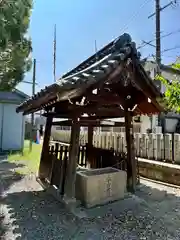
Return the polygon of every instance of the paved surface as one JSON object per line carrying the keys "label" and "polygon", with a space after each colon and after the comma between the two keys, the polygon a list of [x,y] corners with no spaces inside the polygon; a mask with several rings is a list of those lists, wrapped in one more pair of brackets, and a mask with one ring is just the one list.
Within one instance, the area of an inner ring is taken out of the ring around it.
{"label": "paved surface", "polygon": [[87,218],[78,219],[64,209],[63,206],[45,192],[44,192],[36,181],[34,175],[24,176],[15,174],[14,169],[22,166],[23,162],[20,166],[0,160],[0,189],[1,193],[0,216],[0,238],[6,240],[43,240],[50,239],[54,240],[58,239],[72,239],[83,240],[119,239],[123,240],[144,239],[160,240],[180,239],[180,190],[167,187],[146,181],[142,181],[136,195],[127,195],[125,199],[102,207],[99,207],[86,211]]}

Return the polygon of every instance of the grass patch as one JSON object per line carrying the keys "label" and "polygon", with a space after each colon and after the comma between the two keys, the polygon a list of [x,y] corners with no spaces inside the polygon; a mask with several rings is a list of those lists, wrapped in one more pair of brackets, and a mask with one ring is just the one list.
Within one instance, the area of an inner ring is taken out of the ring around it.
{"label": "grass patch", "polygon": [[38,171],[40,159],[41,153],[42,145],[38,144],[33,144],[32,148],[32,152],[29,152],[28,143],[29,142],[25,142],[25,144],[23,154],[21,153],[12,153],[8,155],[8,159],[10,162],[14,162],[18,164],[19,163],[23,163],[25,167],[19,168],[15,171],[21,174],[35,173]]}

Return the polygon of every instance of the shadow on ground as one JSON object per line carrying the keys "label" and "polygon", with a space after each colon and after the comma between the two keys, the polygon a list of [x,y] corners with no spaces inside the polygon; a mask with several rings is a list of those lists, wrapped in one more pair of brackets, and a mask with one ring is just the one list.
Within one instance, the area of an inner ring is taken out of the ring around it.
{"label": "shadow on ground", "polygon": [[30,240],[35,239],[40,240],[49,239],[53,240],[60,239],[76,239],[80,240],[87,239],[93,239],[97,240],[108,239],[154,239],[158,240],[167,239],[180,239],[180,232],[179,228],[180,216],[180,189],[174,189],[143,180],[137,190],[136,195],[128,194],[124,200],[118,201],[111,204],[95,208],[89,210],[85,210],[86,216],[84,219],[79,219],[70,213],[58,202],[51,196],[41,189],[35,180],[35,177],[21,175],[16,173],[15,170],[24,166],[23,164],[10,163],[5,160],[0,159],[0,202],[6,211],[0,212],[0,238],[7,240]]}
{"label": "shadow on ground", "polygon": [[5,217],[3,213],[1,211],[0,213],[0,239],[4,236],[7,230],[7,226],[4,225],[4,219]]}
{"label": "shadow on ground", "polygon": [[44,191],[39,191],[27,192],[23,191],[10,194],[3,199],[3,204],[7,205],[8,213],[9,217],[12,224],[13,234],[16,240],[33,239],[70,239],[70,236],[76,231],[77,225],[77,219],[71,214],[66,211],[60,203],[56,201],[53,197],[49,195]]}
{"label": "shadow on ground", "polygon": [[54,240],[59,239],[135,239],[179,239],[180,203],[180,198],[176,196],[176,192],[169,192],[169,189],[150,184],[145,182],[140,185],[136,195],[128,195],[125,200],[118,201],[108,205],[91,209],[86,211],[87,217],[83,219],[78,219],[66,211],[62,205],[44,191],[26,191],[10,193],[5,197],[3,199],[3,204],[7,205],[9,217],[12,224],[12,231],[16,240],[45,239],[50,239]]}
{"label": "shadow on ground", "polygon": [[[23,176],[15,172],[16,169],[19,168],[23,167],[25,165],[21,164],[11,163],[7,161],[7,156],[5,156],[1,155],[0,158],[0,204],[2,207],[3,195],[7,190],[8,190],[10,186],[16,182],[21,180],[23,177]],[[4,222],[5,217],[3,211],[1,207],[0,208],[0,237],[1,239],[6,232],[8,227],[8,226],[5,225]]]}
{"label": "shadow on ground", "polygon": [[24,164],[13,163],[9,162],[5,159],[6,160],[0,160],[0,196],[13,184],[17,181],[20,181],[24,176],[22,174],[18,174],[16,171],[16,169],[21,168],[25,166]]}

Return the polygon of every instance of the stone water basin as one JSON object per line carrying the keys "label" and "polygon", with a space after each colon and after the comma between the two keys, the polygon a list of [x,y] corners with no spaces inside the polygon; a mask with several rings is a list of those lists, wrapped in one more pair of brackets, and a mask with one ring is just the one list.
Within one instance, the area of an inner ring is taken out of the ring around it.
{"label": "stone water basin", "polygon": [[112,201],[118,200],[124,198],[124,195],[126,191],[127,179],[127,175],[125,171],[124,171],[109,167],[106,168],[86,170],[78,171],[76,177],[76,199],[81,201],[81,202],[84,206],[88,208],[93,207],[98,205],[102,205]]}

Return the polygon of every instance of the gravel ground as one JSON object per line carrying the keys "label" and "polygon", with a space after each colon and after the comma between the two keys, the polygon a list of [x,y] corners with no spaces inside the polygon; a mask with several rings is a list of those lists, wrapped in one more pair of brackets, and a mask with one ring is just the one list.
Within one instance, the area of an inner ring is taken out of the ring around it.
{"label": "gravel ground", "polygon": [[34,175],[23,176],[15,174],[14,169],[20,167],[0,160],[0,190],[1,194],[0,217],[0,239],[9,240],[43,240],[50,239],[54,240],[59,239],[97,240],[110,239],[119,239],[123,240],[144,239],[160,240],[180,239],[180,231],[179,227],[180,217],[180,190],[142,180],[135,196],[128,193],[125,199],[102,207],[98,207],[90,210],[85,211],[87,218],[79,219],[66,211],[61,204],[45,192],[42,189],[36,181]]}

